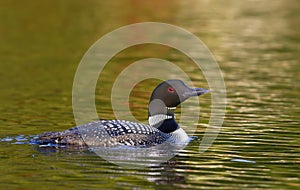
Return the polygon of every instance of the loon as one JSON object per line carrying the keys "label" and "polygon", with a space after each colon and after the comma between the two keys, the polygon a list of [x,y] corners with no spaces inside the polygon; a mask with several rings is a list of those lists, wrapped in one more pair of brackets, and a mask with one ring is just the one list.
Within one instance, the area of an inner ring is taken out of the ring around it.
{"label": "loon", "polygon": [[153,146],[167,142],[176,144],[188,141],[188,136],[184,130],[175,122],[174,111],[178,105],[187,99],[193,96],[198,96],[210,92],[210,90],[199,88],[191,88],[186,85],[180,80],[166,80],[159,84],[153,91],[150,98],[148,109],[148,125],[130,121],[120,120],[99,120],[94,122],[71,128],[62,132],[47,132],[39,135],[31,141],[35,144],[44,145],[50,144],[60,146],[70,145],[79,146],[109,147],[126,145],[127,146],[143,146],[148,147]]}

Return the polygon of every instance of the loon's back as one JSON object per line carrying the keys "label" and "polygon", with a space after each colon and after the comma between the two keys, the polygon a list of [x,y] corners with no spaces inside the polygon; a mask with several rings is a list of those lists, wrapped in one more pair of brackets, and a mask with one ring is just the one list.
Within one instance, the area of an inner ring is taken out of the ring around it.
{"label": "loon's back", "polygon": [[163,143],[173,135],[162,132],[156,128],[143,124],[129,121],[121,120],[102,120],[98,121],[75,127],[62,132],[48,132],[41,134],[38,138],[34,139],[34,143],[42,145],[49,144],[67,145],[92,146],[115,146],[119,145],[136,146],[151,146]]}

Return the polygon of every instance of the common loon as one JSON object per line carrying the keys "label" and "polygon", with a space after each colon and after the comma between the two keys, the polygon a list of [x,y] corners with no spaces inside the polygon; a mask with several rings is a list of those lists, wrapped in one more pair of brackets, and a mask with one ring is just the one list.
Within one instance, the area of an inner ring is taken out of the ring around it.
{"label": "common loon", "polygon": [[180,80],[166,80],[158,85],[153,91],[150,100],[148,108],[148,125],[124,120],[101,120],[68,129],[62,132],[47,132],[40,135],[33,140],[34,143],[41,145],[45,145],[49,144],[56,145],[94,146],[98,147],[109,147],[121,145],[132,146],[144,146],[149,147],[167,142],[176,144],[188,141],[188,136],[184,130],[176,123],[174,113],[175,107],[190,97],[198,96],[206,93],[210,91],[202,88],[191,88],[187,86]]}

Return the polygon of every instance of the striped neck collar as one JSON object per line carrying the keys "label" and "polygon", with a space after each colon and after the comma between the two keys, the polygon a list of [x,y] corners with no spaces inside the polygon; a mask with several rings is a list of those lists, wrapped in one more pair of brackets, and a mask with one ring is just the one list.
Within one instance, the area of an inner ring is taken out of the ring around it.
{"label": "striped neck collar", "polygon": [[164,112],[166,113],[158,113],[154,115],[150,115],[148,118],[148,122],[150,126],[157,128],[160,128],[165,122],[166,121],[171,120],[169,121],[173,120],[175,123],[174,109],[175,111],[176,107],[164,107],[166,108]]}

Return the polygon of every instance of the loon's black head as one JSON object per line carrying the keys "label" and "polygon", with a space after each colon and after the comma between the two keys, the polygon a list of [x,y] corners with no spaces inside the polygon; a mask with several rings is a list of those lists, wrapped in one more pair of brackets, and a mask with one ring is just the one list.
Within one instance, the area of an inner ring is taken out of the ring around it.
{"label": "loon's black head", "polygon": [[152,93],[150,100],[150,102],[154,100],[160,100],[164,103],[166,107],[175,107],[190,97],[194,96],[198,96],[206,93],[210,91],[202,88],[191,88],[187,86],[180,80],[168,80],[161,83],[156,87]]}
{"label": "loon's black head", "polygon": [[191,88],[187,86],[180,80],[168,80],[161,83],[156,87],[152,93],[149,104],[148,112],[149,118],[149,124],[159,129],[164,132],[171,132],[177,129],[177,125],[174,119],[174,108],[187,99],[193,96],[199,96],[210,91],[202,88]]}

